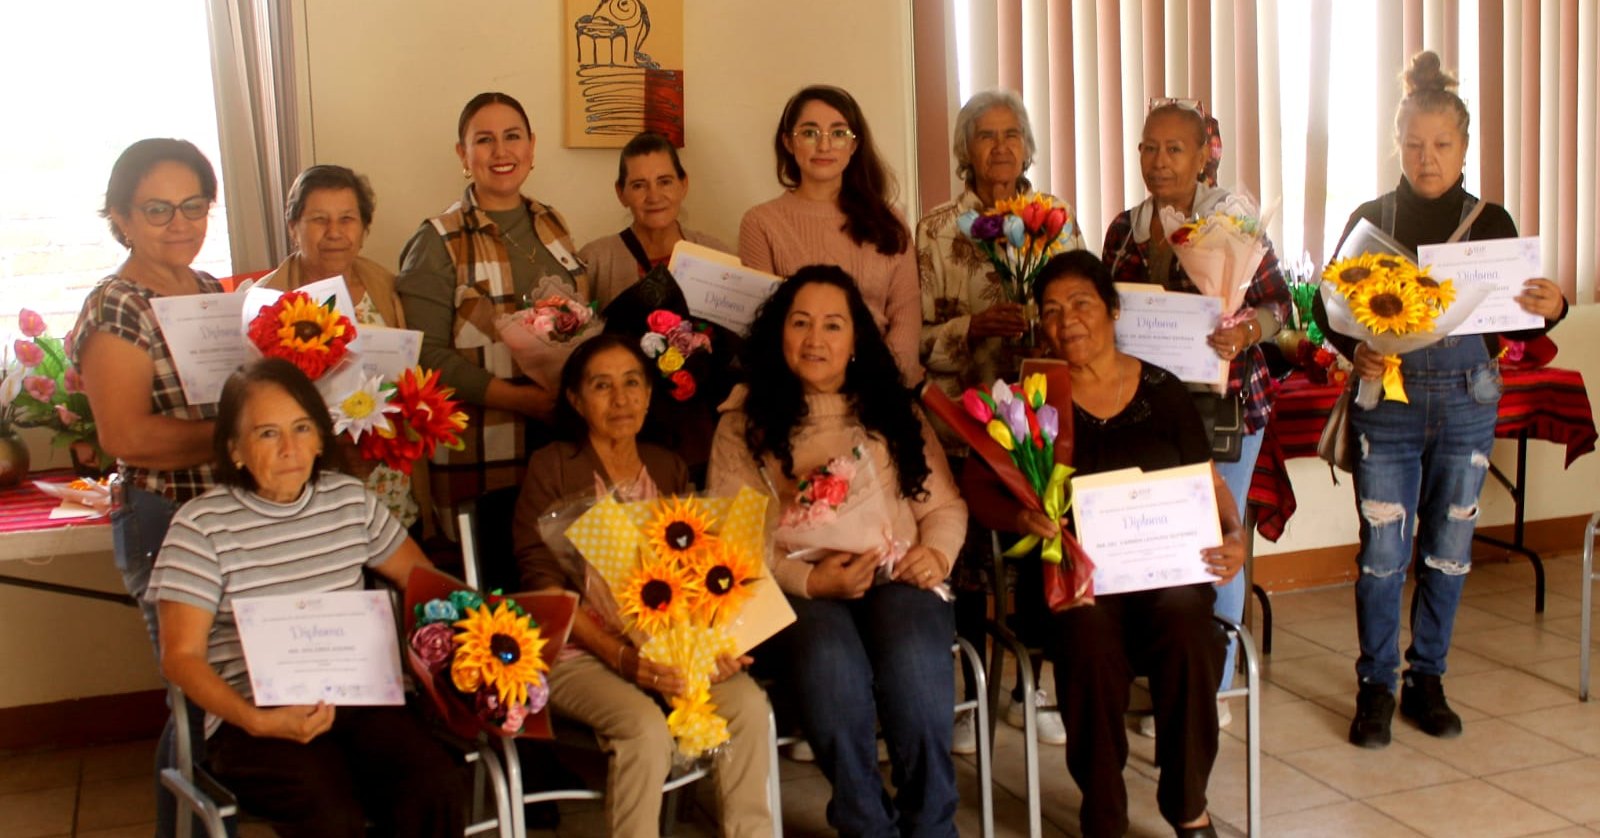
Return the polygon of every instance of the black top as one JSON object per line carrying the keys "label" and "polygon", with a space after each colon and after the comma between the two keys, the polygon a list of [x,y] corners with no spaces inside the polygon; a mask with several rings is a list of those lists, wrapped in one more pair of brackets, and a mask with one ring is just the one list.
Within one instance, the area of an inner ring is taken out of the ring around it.
{"label": "black top", "polygon": [[[1414,252],[1422,245],[1445,243],[1462,220],[1464,203],[1468,200],[1479,200],[1464,189],[1464,175],[1440,197],[1428,199],[1416,194],[1403,175],[1394,193],[1396,202],[1393,236],[1400,243]],[[1476,241],[1519,237],[1519,233],[1508,212],[1498,204],[1487,202],[1463,239]],[[1345,358],[1353,359],[1357,340],[1330,330],[1320,294],[1314,298],[1313,315],[1324,335]],[[1349,218],[1339,241],[1340,247],[1361,218],[1382,229],[1382,197],[1360,205]],[[1561,316],[1536,329],[1505,333],[1506,338],[1522,341],[1532,340],[1544,334],[1566,315],[1565,303]],[[1499,355],[1499,335],[1485,334],[1483,338],[1491,359]]]}
{"label": "black top", "polygon": [[1211,456],[1211,447],[1189,391],[1174,375],[1159,367],[1142,362],[1137,388],[1131,401],[1121,412],[1103,421],[1074,404],[1073,466],[1077,474],[1091,474],[1136,467],[1149,471],[1208,461]]}

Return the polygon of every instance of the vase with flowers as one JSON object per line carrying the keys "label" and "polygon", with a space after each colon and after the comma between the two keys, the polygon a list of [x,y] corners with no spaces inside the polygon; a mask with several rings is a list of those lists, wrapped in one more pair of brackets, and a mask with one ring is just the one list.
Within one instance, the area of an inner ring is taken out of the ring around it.
{"label": "vase with flowers", "polygon": [[37,312],[24,308],[17,317],[21,336],[0,349],[0,485],[13,485],[25,476],[29,467],[26,449],[16,437],[16,428],[45,427],[53,429],[52,447],[71,449],[76,471],[98,477],[115,464],[99,447],[93,417],[78,372],[68,359],[63,340],[47,335],[48,326]]}

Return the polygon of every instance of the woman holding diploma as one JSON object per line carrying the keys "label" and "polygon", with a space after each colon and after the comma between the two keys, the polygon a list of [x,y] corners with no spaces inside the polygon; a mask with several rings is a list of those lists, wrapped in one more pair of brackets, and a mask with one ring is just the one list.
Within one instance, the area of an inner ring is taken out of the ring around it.
{"label": "woman holding diploma", "polygon": [[[967,510],[954,485],[939,441],[898,379],[895,359],[850,275],[836,266],[810,266],[786,280],[760,308],[743,355],[749,383],[729,396],[712,446],[709,484],[713,495],[732,495],[745,486],[774,494],[786,513],[798,508],[801,479],[850,456],[852,478],[831,475],[836,510],[854,497],[858,506],[881,500],[886,519],[869,539],[885,544],[860,553],[832,552],[813,561],[776,555],[769,562],[773,577],[792,603],[797,622],[786,631],[789,672],[782,688],[794,695],[803,731],[833,789],[827,820],[843,836],[887,835],[954,836],[958,795],[950,749],[952,733],[954,615],[940,591],[966,534]],[[888,746],[896,795],[891,803],[878,768],[876,739],[879,725]],[[874,483],[870,502],[840,483]]]}
{"label": "woman holding diploma", "polygon": [[835,86],[815,85],[800,90],[786,103],[774,136],[778,180],[786,191],[779,197],[749,209],[741,220],[738,255],[745,266],[785,277],[810,264],[836,264],[853,277],[873,316],[872,325],[883,332],[906,382],[917,382],[923,376],[917,352],[921,325],[918,279],[910,229],[893,205],[896,191],[893,178],[880,157],[861,109],[850,93]]}
{"label": "woman holding diploma", "polygon": [[[584,598],[575,616],[571,639],[549,676],[550,700],[556,712],[587,724],[601,736],[610,755],[605,801],[608,826],[612,835],[652,835],[658,829],[663,785],[673,764],[673,741],[658,700],[681,693],[686,684],[676,668],[646,660],[623,626],[613,594],[596,572],[574,579],[540,532],[541,514],[605,486],[625,501],[646,499],[656,494],[682,495],[692,492],[687,464],[674,451],[639,441],[656,375],[635,339],[607,333],[584,342],[570,355],[562,371],[562,401],[557,408],[557,427],[567,438],[534,452],[516,506],[514,533],[515,555],[526,590],[572,590]],[[764,692],[744,670],[750,657],[720,659],[711,690],[712,701],[730,726],[730,742],[714,759],[725,836],[771,835],[773,816],[767,801],[768,706]]]}
{"label": "woman holding diploma", "polygon": [[[1356,598],[1359,644],[1357,709],[1348,734],[1352,745],[1380,749],[1390,743],[1400,658],[1399,631],[1403,589],[1415,538],[1421,550],[1399,711],[1429,735],[1448,738],[1462,733],[1461,719],[1447,704],[1441,685],[1455,617],[1469,565],[1479,496],[1487,470],[1502,387],[1498,366],[1498,335],[1447,337],[1428,347],[1399,356],[1410,404],[1386,400],[1369,410],[1352,407],[1349,430],[1363,441],[1354,476],[1361,523]],[[1463,190],[1470,115],[1435,53],[1421,52],[1403,77],[1406,91],[1396,114],[1396,135],[1404,175],[1395,190],[1359,207],[1348,220],[1345,236],[1364,218],[1409,248],[1444,242],[1474,214],[1462,239],[1479,240],[1517,237],[1517,230],[1504,207],[1481,201]],[[1545,317],[1544,328],[1506,335],[1522,341],[1541,335],[1566,315],[1566,303],[1558,287],[1546,278],[1530,279],[1517,301],[1525,311]],[[1319,295],[1314,312],[1323,332],[1345,357],[1352,358],[1357,378],[1382,378],[1384,356],[1330,329]]]}
{"label": "woman holding diploma", "polygon": [[320,395],[298,367],[276,358],[249,365],[228,380],[221,398],[211,448],[219,484],[183,506],[175,517],[156,564],[150,588],[160,611],[162,673],[206,713],[207,761],[213,774],[237,796],[243,810],[267,819],[284,836],[363,836],[370,817],[383,835],[459,835],[464,827],[465,787],[453,759],[404,707],[256,706],[234,616],[238,598],[362,589],[368,567],[403,588],[413,568],[429,562],[383,505],[354,478],[334,471],[324,457],[336,451],[330,415]]}
{"label": "woman holding diploma", "polygon": [[476,497],[488,491],[519,483],[530,451],[546,440],[540,424],[549,419],[558,396],[521,375],[497,329],[495,317],[531,306],[530,293],[559,292],[579,301],[589,299],[589,282],[562,217],[552,208],[523,196],[521,190],[534,165],[535,138],[523,106],[505,93],[485,92],[472,98],[460,113],[455,150],[468,183],[462,197],[440,215],[424,222],[403,249],[397,285],[409,327],[423,331],[422,366],[440,370],[442,383],[455,389],[469,418],[461,451],[439,449],[430,468],[433,498],[442,521],[449,521],[456,497]]}
{"label": "woman holding diploma", "polygon": [[[1219,582],[1099,596],[1093,602],[1050,614],[1046,650],[1057,677],[1057,697],[1067,732],[1066,765],[1083,794],[1080,822],[1084,836],[1120,836],[1128,829],[1127,796],[1122,773],[1128,751],[1124,719],[1135,674],[1148,674],[1157,732],[1156,755],[1162,768],[1157,793],[1160,811],[1179,836],[1215,835],[1207,811],[1206,787],[1217,752],[1218,723],[1215,696],[1224,657],[1223,638],[1211,616],[1217,589],[1236,576],[1244,563],[1243,529],[1227,485],[1212,467],[1224,543],[1200,556]],[[1113,323],[1119,315],[1117,291],[1103,262],[1083,250],[1052,257],[1041,272],[1034,288],[1046,345],[1053,357],[1067,361],[1072,375],[1074,468],[1079,475],[1133,468],[1155,470],[1209,461],[1211,448],[1186,388],[1171,374],[1117,351]],[[969,458],[961,486],[978,523],[994,530],[1051,539],[1068,523],[1020,507],[980,458]],[[1018,580],[1018,607],[1039,614],[1046,609],[1037,561],[1023,563],[1035,576]]]}
{"label": "woman holding diploma", "polygon": [[601,310],[655,267],[666,265],[677,242],[685,240],[724,252],[732,252],[729,247],[711,236],[684,227],[678,219],[689,188],[689,179],[675,147],[661,134],[645,132],[633,137],[622,149],[615,188],[617,199],[631,213],[632,223],[619,233],[602,237],[586,244],[579,252],[580,259],[591,271],[594,290],[593,297]]}
{"label": "woman holding diploma", "polygon": [[[1233,196],[1215,183],[1222,148],[1215,121],[1204,113],[1198,102],[1187,100],[1154,100],[1138,148],[1141,170],[1151,197],[1115,217],[1106,233],[1102,256],[1116,282],[1152,283],[1174,292],[1201,293],[1175,254],[1168,237],[1175,231],[1164,229],[1160,209],[1170,206],[1188,220],[1209,216]],[[1236,311],[1223,311],[1223,321],[1208,339],[1213,352],[1229,365],[1226,396],[1242,400],[1243,431],[1237,461],[1216,463],[1236,502],[1239,519],[1245,520],[1248,493],[1275,391],[1259,344],[1272,340],[1290,314],[1291,298],[1274,253],[1263,232],[1261,239],[1266,249]],[[1241,576],[1218,590],[1216,613],[1236,623],[1241,619],[1247,597],[1246,580]],[[1230,643],[1220,688],[1231,686],[1235,650]],[[1207,390],[1194,398],[1214,398]],[[1225,702],[1218,710],[1229,718]]]}

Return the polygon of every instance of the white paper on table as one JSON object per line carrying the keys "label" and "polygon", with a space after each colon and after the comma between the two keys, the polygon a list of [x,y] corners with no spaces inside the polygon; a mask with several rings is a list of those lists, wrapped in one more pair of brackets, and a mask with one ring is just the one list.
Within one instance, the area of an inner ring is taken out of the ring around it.
{"label": "white paper on table", "polygon": [[1542,328],[1545,322],[1539,315],[1525,312],[1515,299],[1522,291],[1526,280],[1544,275],[1539,237],[1523,237],[1420,246],[1418,250],[1419,266],[1431,268],[1430,275],[1437,280],[1452,279],[1460,286],[1487,284],[1492,289],[1467,320],[1449,333],[1452,335],[1494,333]]}
{"label": "white paper on table", "polygon": [[1078,540],[1095,565],[1093,583],[1096,596],[1200,583],[1215,583],[1218,579],[1208,571],[1200,552],[1223,543],[1210,462],[1148,472],[1131,469],[1072,478],[1071,487]]}
{"label": "white paper on table", "polygon": [[181,383],[186,402],[191,405],[203,405],[217,402],[226,379],[241,365],[252,358],[241,327],[240,312],[246,298],[239,294],[198,294],[192,295],[152,298],[151,305]]}
{"label": "white paper on table", "polygon": [[783,278],[741,266],[736,257],[682,239],[674,248],[668,267],[684,295],[691,315],[723,326],[741,335],[747,332],[758,308],[777,288]]}
{"label": "white paper on table", "polygon": [[386,592],[364,590],[266,596],[235,600],[235,618],[256,705],[262,707],[327,703],[334,705],[402,705],[404,700],[396,625],[390,599]]}
{"label": "white paper on table", "polygon": [[1198,294],[1168,292],[1159,286],[1139,283],[1118,283],[1116,287],[1120,300],[1121,316],[1115,323],[1116,344],[1120,350],[1145,362],[1164,368],[1185,382],[1218,385],[1226,385],[1229,366],[1206,341],[1221,321],[1223,301],[1216,297]]}

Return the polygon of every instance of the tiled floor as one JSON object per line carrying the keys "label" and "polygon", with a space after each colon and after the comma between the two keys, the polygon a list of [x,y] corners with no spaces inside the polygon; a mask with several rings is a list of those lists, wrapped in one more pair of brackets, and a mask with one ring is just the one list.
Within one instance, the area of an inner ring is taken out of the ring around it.
{"label": "tiled floor", "polygon": [[[1465,736],[1451,741],[1434,740],[1397,719],[1394,745],[1377,752],[1353,748],[1344,739],[1353,704],[1355,631],[1349,587],[1274,596],[1274,649],[1263,671],[1263,834],[1278,836],[1437,836],[1600,835],[1600,700],[1582,705],[1576,699],[1581,574],[1576,554],[1547,559],[1548,601],[1544,615],[1533,613],[1532,574],[1526,563],[1480,564],[1469,577],[1445,684],[1452,703],[1467,723]],[[143,742],[91,750],[36,754],[0,759],[0,836],[145,836],[151,834],[150,772],[152,743]],[[1243,834],[1245,825],[1243,701],[1235,701],[1235,723],[1226,731],[1211,787],[1212,811],[1225,834]],[[829,787],[813,766],[783,761],[785,832],[792,835],[828,835],[825,818]],[[1001,724],[995,753],[997,834],[1024,835],[1027,823],[1019,733]],[[1153,744],[1134,735],[1128,775],[1134,835],[1171,835],[1154,808]],[[1065,771],[1061,748],[1043,749],[1045,833],[1075,835],[1079,794]],[[957,824],[962,835],[978,835],[977,775],[970,757],[957,761],[963,802]],[[603,823],[595,804],[567,806],[560,831],[539,835],[603,835]],[[677,830],[680,836],[715,836],[709,788],[701,788],[697,807]],[[263,826],[246,824],[246,837],[271,834]]]}

